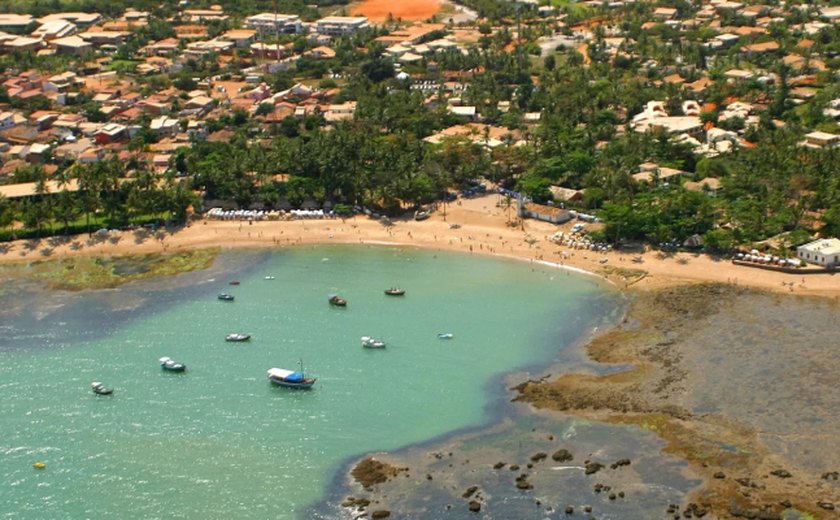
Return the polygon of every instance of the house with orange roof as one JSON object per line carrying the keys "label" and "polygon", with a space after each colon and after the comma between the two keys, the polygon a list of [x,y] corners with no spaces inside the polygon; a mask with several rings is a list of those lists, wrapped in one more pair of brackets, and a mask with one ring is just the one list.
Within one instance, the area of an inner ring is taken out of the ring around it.
{"label": "house with orange roof", "polygon": [[198,39],[208,37],[207,27],[203,25],[186,24],[184,25],[176,25],[174,28],[177,39]]}
{"label": "house with orange roof", "polygon": [[704,76],[693,82],[683,83],[682,88],[699,95],[704,95],[709,86],[713,85],[714,81],[707,77]]}
{"label": "house with orange roof", "polygon": [[114,116],[113,120],[115,121],[130,122],[135,120],[143,114],[143,110],[138,107],[134,106],[124,110]]}
{"label": "house with orange roof", "polygon": [[250,29],[232,29],[222,34],[219,39],[233,42],[237,48],[247,48],[250,44],[254,42],[257,33],[256,30]]}
{"label": "house with orange roof", "polygon": [[105,157],[105,151],[102,147],[98,146],[94,146],[85,150],[78,155],[77,159],[80,163],[85,164],[91,164],[99,162]]}
{"label": "house with orange roof", "polygon": [[78,35],[83,39],[95,46],[111,45],[116,46],[121,45],[125,40],[129,33],[121,31],[89,30]]}
{"label": "house with orange roof", "polygon": [[710,196],[714,197],[718,194],[722,187],[722,183],[719,179],[711,177],[707,177],[697,182],[689,181],[684,183],[683,188],[689,191],[699,192],[703,192]]}
{"label": "house with orange roof", "polygon": [[666,7],[658,7],[654,9],[653,14],[654,17],[661,20],[668,20],[676,18],[678,11],[676,8]]}
{"label": "house with orange roof", "polygon": [[228,17],[219,5],[215,5],[208,9],[186,9],[182,11],[182,15],[183,19],[190,22],[207,23],[211,21],[223,21],[228,19]]}
{"label": "house with orange roof", "polygon": [[320,46],[312,49],[304,53],[304,55],[315,59],[331,59],[336,56],[336,52],[332,48],[325,46]]}
{"label": "house with orange roof", "polygon": [[762,27],[740,26],[731,31],[731,32],[739,36],[754,36],[759,35],[768,34],[768,30]]}
{"label": "house with orange roof", "polygon": [[683,84],[685,81],[679,73],[676,73],[663,77],[663,81],[670,84],[679,85]]}
{"label": "house with orange roof", "polygon": [[263,58],[280,59],[290,54],[290,48],[288,45],[274,44],[268,44],[261,42],[255,42],[250,45],[249,48],[252,54]]}
{"label": "house with orange roof", "polygon": [[149,44],[140,49],[141,53],[147,56],[156,55],[166,55],[178,51],[179,47],[179,40],[176,38],[166,38]]}
{"label": "house with orange roof", "polygon": [[207,96],[196,96],[189,99],[185,104],[185,109],[197,110],[201,113],[206,113],[213,109],[216,104],[215,100]]}
{"label": "house with orange roof", "polygon": [[775,41],[770,41],[766,42],[747,45],[741,48],[741,53],[747,56],[767,54],[773,53],[779,51],[780,47],[779,43]]}
{"label": "house with orange roof", "polygon": [[35,126],[40,130],[45,130],[51,127],[53,123],[57,120],[60,113],[56,111],[48,110],[39,110],[30,114],[28,119],[29,123]]}

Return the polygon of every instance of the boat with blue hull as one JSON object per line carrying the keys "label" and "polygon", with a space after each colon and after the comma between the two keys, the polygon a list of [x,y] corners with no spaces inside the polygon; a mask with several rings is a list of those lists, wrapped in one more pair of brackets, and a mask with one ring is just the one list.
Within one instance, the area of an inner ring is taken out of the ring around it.
{"label": "boat with blue hull", "polygon": [[300,389],[311,389],[317,378],[309,378],[305,376],[302,362],[299,361],[300,371],[296,371],[280,368],[272,368],[268,370],[267,375],[268,379],[274,384],[284,387]]}

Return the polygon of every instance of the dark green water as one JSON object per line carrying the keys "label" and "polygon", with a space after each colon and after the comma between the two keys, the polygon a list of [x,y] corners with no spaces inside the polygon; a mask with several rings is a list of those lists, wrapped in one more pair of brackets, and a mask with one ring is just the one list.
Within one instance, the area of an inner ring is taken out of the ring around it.
{"label": "dark green water", "polygon": [[[103,292],[31,296],[24,310],[2,317],[0,384],[0,471],[4,476],[0,497],[8,518],[300,518],[329,491],[339,468],[350,458],[374,450],[392,450],[488,422],[505,391],[504,374],[561,361],[580,364],[580,356],[563,351],[620,309],[619,296],[594,279],[519,262],[394,248],[324,247],[258,254],[231,253],[221,260],[225,268]],[[270,367],[295,368],[300,357],[318,384],[309,393],[272,387],[264,376]],[[162,373],[156,359],[166,355],[189,365],[186,374]],[[385,350],[361,349],[359,337],[367,334],[389,342]],[[94,397],[88,386],[94,379],[116,389],[112,397]],[[254,334],[250,343],[225,343],[224,335],[238,330]],[[349,300],[346,309],[331,308],[326,299],[337,292]],[[407,289],[405,298],[386,297],[382,289],[397,285]],[[217,301],[216,294],[225,290],[237,296],[233,303]],[[454,332],[452,341],[438,340],[438,332]],[[30,464],[45,461],[47,468],[38,472]],[[227,285],[233,275],[242,283],[238,286]]]}

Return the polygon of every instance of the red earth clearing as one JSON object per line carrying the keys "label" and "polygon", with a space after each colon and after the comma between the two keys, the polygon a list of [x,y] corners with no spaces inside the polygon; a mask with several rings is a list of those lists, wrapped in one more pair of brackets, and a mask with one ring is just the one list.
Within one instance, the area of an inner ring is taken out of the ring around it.
{"label": "red earth clearing", "polygon": [[352,14],[366,17],[372,22],[378,22],[385,21],[390,13],[393,18],[408,21],[426,20],[440,11],[441,7],[441,0],[366,0],[352,10]]}

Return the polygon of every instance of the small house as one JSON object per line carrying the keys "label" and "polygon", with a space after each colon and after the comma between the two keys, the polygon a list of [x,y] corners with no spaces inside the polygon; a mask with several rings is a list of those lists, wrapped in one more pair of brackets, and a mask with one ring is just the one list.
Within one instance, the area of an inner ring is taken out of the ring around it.
{"label": "small house", "polygon": [[568,210],[531,202],[520,205],[520,215],[524,218],[531,218],[542,221],[558,224],[562,224],[572,219],[572,214]]}
{"label": "small house", "polygon": [[828,267],[834,267],[840,264],[840,239],[836,238],[829,238],[814,241],[798,247],[797,250],[797,257],[808,263]]}

